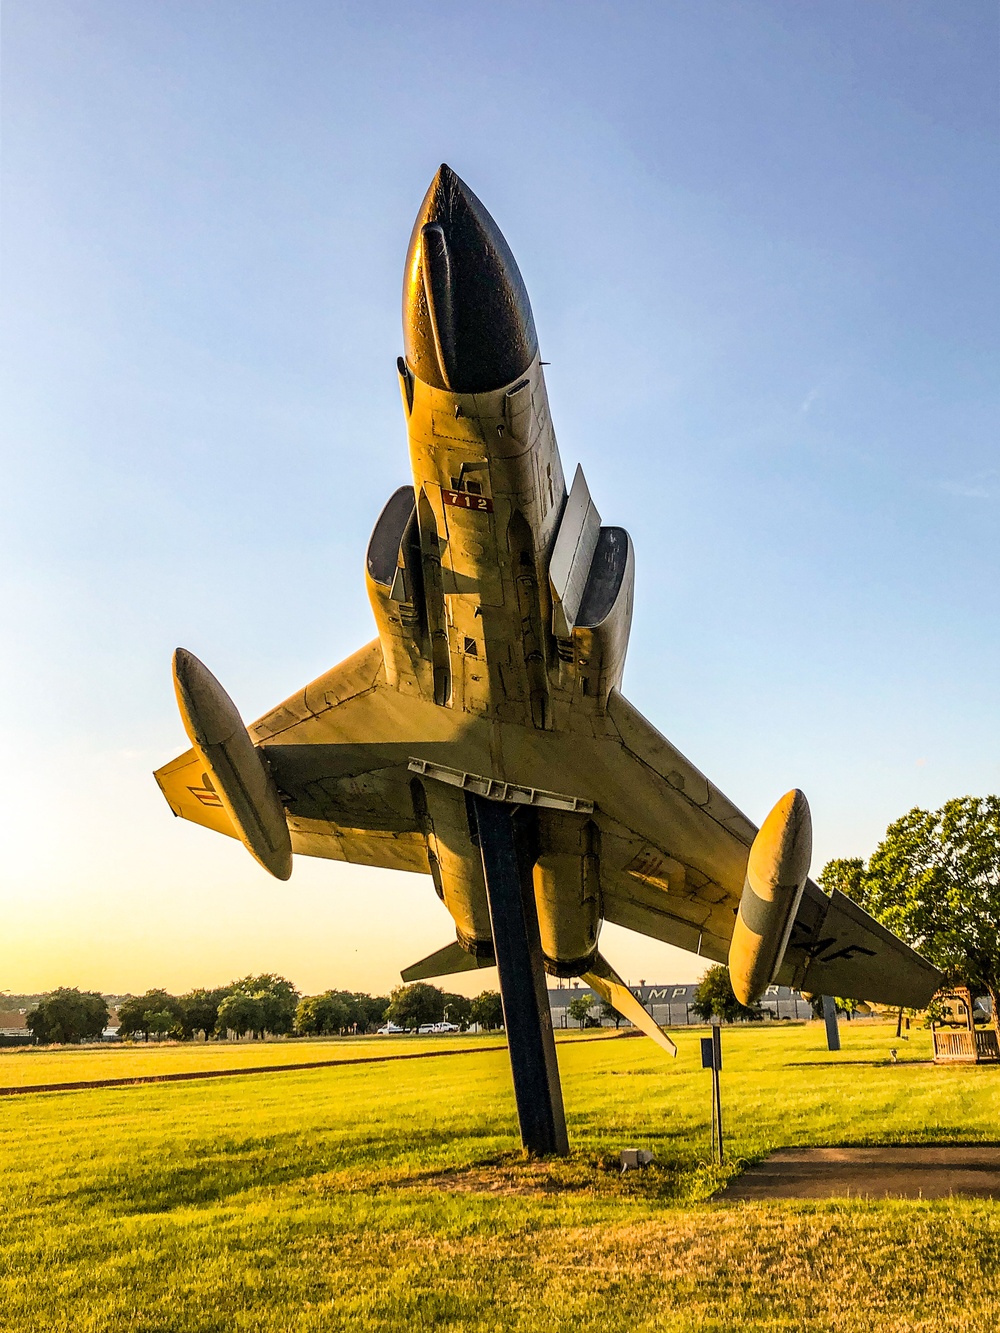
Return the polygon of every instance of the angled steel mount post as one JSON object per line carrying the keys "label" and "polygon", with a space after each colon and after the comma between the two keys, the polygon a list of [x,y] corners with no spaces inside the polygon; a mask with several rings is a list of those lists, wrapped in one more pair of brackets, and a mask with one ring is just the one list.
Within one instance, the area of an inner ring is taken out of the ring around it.
{"label": "angled steel mount post", "polygon": [[838,1018],[835,997],[823,995],[822,1000],[828,1047],[829,1051],[840,1051],[841,1045]]}
{"label": "angled steel mount post", "polygon": [[528,1152],[539,1155],[566,1155],[568,1142],[531,872],[534,860],[532,812],[478,796],[471,796],[484,870],[522,1144]]}

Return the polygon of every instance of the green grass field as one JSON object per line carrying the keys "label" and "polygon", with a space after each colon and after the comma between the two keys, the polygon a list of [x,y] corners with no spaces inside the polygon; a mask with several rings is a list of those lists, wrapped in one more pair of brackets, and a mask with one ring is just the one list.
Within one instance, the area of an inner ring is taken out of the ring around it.
{"label": "green grass field", "polygon": [[[518,1151],[506,1051],[494,1049],[448,1058],[81,1092],[31,1094],[3,1100],[1,1327],[5,1330],[162,1333],[371,1329],[613,1333],[754,1330],[984,1332],[999,1327],[1000,1213],[991,1201],[715,1204],[708,1197],[725,1175],[708,1164],[709,1075],[699,1069],[697,1030],[675,1032],[681,1054],[675,1063],[643,1039],[565,1042],[559,1052],[574,1155],[564,1163],[523,1163]],[[749,1159],[781,1145],[998,1141],[1000,1069],[931,1067],[926,1033],[896,1044],[891,1028],[852,1025],[840,1057],[826,1053],[821,1026],[725,1031],[723,1088],[731,1153]],[[7,1069],[45,1060],[48,1079],[79,1078],[82,1062],[130,1061],[143,1073],[158,1059],[187,1060],[191,1047],[155,1051],[11,1053],[0,1056],[0,1086],[13,1084]],[[280,1049],[317,1059],[324,1046],[354,1054],[360,1043],[207,1049],[216,1058],[250,1052],[264,1064]],[[652,1146],[660,1164],[621,1179],[613,1161],[623,1146]],[[891,1045],[902,1047],[899,1065],[885,1063]]]}
{"label": "green grass field", "polygon": [[20,1047],[0,1051],[0,1088],[31,1086],[43,1084],[171,1074],[196,1071],[382,1057],[419,1051],[474,1046],[502,1047],[503,1036],[450,1036],[389,1038],[385,1037],[227,1042],[158,1042],[124,1045],[91,1046],[74,1049]]}

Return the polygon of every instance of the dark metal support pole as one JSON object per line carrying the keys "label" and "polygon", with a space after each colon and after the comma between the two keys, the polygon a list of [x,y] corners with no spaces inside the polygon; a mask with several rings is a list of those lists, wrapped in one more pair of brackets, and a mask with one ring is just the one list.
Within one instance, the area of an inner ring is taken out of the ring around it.
{"label": "dark metal support pole", "polygon": [[720,1074],[722,1065],[721,1042],[721,1028],[718,1024],[712,1027],[713,1065],[713,1118],[717,1131],[717,1160],[720,1167],[723,1162],[723,1131]]}
{"label": "dark metal support pole", "polygon": [[474,795],[470,800],[475,816],[484,870],[522,1144],[528,1152],[539,1155],[567,1155],[568,1142],[531,872],[534,860],[530,844],[532,812],[519,812],[504,804]]}
{"label": "dark metal support pole", "polygon": [[840,1035],[835,997],[823,995],[823,1012],[825,1023],[828,1046],[828,1050],[833,1052],[841,1050]]}

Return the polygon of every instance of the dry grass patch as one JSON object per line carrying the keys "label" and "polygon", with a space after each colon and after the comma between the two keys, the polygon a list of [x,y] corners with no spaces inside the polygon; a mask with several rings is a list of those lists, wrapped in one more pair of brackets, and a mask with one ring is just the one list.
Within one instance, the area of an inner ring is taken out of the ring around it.
{"label": "dry grass patch", "polygon": [[[364,1316],[366,1327],[446,1328],[478,1333],[499,1329],[563,1333],[730,1333],[734,1330],[793,1333],[986,1333],[1000,1326],[1000,1304],[994,1291],[1000,1235],[996,1213],[965,1209],[962,1229],[951,1227],[948,1212],[931,1205],[906,1205],[895,1210],[846,1207],[796,1210],[774,1208],[702,1209],[628,1223],[555,1226],[489,1235],[439,1237],[399,1232],[390,1238],[367,1234],[317,1240],[311,1251],[323,1280],[313,1291],[315,1315],[294,1328],[348,1329],[352,1316]],[[325,1300],[321,1286],[339,1294]]]}
{"label": "dry grass patch", "polygon": [[585,1194],[607,1198],[665,1198],[675,1192],[675,1174],[655,1162],[640,1170],[623,1174],[619,1159],[609,1155],[602,1156],[575,1154],[568,1158],[532,1159],[517,1151],[463,1167],[402,1177],[394,1182],[394,1188],[439,1191],[459,1194],[540,1197],[564,1194]]}

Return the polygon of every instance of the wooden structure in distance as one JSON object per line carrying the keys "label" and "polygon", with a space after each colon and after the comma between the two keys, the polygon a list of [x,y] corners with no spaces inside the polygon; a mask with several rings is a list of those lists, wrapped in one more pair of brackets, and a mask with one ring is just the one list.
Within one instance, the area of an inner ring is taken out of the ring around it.
{"label": "wooden structure in distance", "polygon": [[968,987],[957,987],[949,991],[938,993],[937,999],[954,1001],[957,1012],[961,1017],[963,1008],[967,1026],[963,1029],[943,1029],[939,1023],[932,1021],[931,1028],[934,1051],[934,1063],[944,1064],[965,1063],[971,1064],[990,1063],[1000,1063],[1000,1045],[996,1028],[996,1014],[993,1027],[977,1030],[974,1023],[973,998]]}

